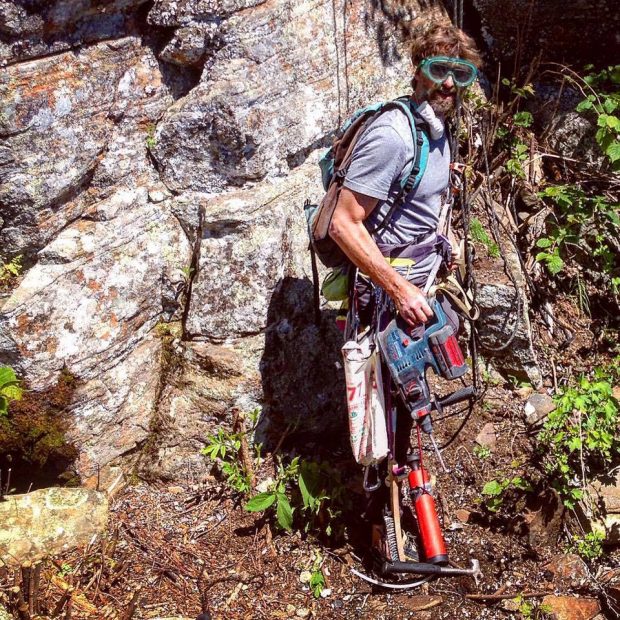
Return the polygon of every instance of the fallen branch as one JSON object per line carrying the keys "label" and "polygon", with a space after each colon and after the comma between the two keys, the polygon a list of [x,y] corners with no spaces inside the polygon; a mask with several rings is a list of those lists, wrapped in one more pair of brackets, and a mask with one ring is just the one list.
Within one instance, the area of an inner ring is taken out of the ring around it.
{"label": "fallen branch", "polygon": [[491,594],[468,594],[464,597],[469,600],[480,601],[495,601],[513,599],[518,597],[523,598],[535,598],[547,596],[551,592],[547,591],[540,591],[536,592],[526,592],[510,594],[497,594],[499,593]]}

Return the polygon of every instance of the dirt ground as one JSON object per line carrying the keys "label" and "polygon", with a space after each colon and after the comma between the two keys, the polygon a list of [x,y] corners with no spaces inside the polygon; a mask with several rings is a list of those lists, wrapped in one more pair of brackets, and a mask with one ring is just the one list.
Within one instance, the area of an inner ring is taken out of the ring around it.
{"label": "dirt ground", "polygon": [[[395,591],[373,586],[351,573],[352,568],[369,574],[369,528],[361,516],[365,506],[361,470],[351,459],[347,444],[328,454],[330,464],[339,470],[351,502],[341,518],[345,533],[335,542],[320,534],[280,533],[271,521],[242,509],[247,499],[232,491],[218,475],[170,484],[135,481],[112,500],[110,521],[106,534],[87,549],[79,549],[44,562],[39,599],[40,614],[68,619],[108,617],[121,620],[181,617],[214,620],[297,618],[382,620],[464,618],[548,618],[540,604],[546,594],[575,596],[599,602],[604,617],[617,618],[615,604],[600,583],[601,568],[620,568],[620,555],[611,548],[598,561],[584,565],[581,574],[557,581],[547,563],[569,552],[569,534],[581,532],[574,514],[566,512],[539,472],[535,433],[524,423],[524,405],[533,388],[482,369],[484,392],[460,433],[442,453],[450,473],[443,472],[425,439],[426,465],[433,474],[437,504],[452,564],[467,567],[471,558],[479,559],[483,577],[477,585],[471,577],[434,579],[413,590]],[[565,322],[576,328],[575,337],[557,357],[542,322],[532,325],[542,352],[541,363],[547,388],[592,366],[591,352],[596,344],[588,321],[579,316],[568,299],[559,303]],[[489,511],[481,492],[486,482],[518,476],[532,483],[531,492],[508,491],[498,512]],[[458,405],[435,421],[437,443],[444,445],[462,424],[467,408]],[[324,596],[314,597],[307,582],[308,571],[320,563],[325,580]],[[0,592],[9,596],[15,574],[0,571]],[[274,475],[272,458],[267,458],[257,476],[259,481]],[[483,428],[495,438],[481,450],[479,435]],[[455,384],[434,386],[441,395],[461,386]]]}
{"label": "dirt ground", "polygon": [[[368,584],[351,573],[351,567],[368,572],[368,533],[359,515],[364,505],[359,468],[347,459],[339,464],[353,496],[353,507],[343,518],[347,520],[344,537],[335,545],[299,533],[281,534],[264,519],[241,509],[245,501],[213,477],[198,484],[191,480],[173,485],[139,483],[128,487],[113,501],[108,531],[101,542],[45,563],[41,601],[42,614],[59,609],[60,617],[163,618],[178,616],[194,618],[205,611],[212,620],[296,618],[342,619],[471,618],[547,617],[536,609],[545,593],[570,594],[599,598],[606,603],[594,576],[597,566],[591,565],[587,580],[573,585],[555,583],[545,563],[566,550],[566,532],[575,527],[546,487],[538,487],[528,495],[507,495],[504,507],[495,515],[484,508],[480,489],[491,479],[520,474],[536,476],[531,436],[523,420],[523,406],[529,390],[489,377],[485,394],[456,440],[443,453],[451,473],[441,472],[434,456],[427,456],[427,465],[436,475],[435,489],[451,562],[466,567],[471,557],[480,560],[483,576],[477,586],[471,577],[439,578],[411,591],[393,592]],[[328,596],[315,598],[303,578],[320,554]],[[465,413],[458,413],[435,424],[440,445],[457,429]],[[476,436],[488,422],[493,425],[497,442],[487,451],[474,450]],[[525,595],[520,600],[475,600],[476,595]],[[70,612],[62,598],[67,586],[74,588]],[[607,568],[620,565],[612,552],[603,559]],[[4,574],[0,587],[9,587],[10,575]],[[532,612],[523,607],[523,601],[532,602]]]}

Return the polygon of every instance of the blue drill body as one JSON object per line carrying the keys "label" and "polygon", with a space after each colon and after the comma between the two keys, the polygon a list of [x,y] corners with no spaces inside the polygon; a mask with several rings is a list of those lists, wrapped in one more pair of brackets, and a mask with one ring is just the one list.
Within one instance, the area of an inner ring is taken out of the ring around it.
{"label": "blue drill body", "polygon": [[379,335],[379,343],[383,358],[389,369],[391,376],[412,416],[416,420],[431,412],[430,392],[426,378],[426,370],[430,365],[437,374],[449,379],[453,379],[462,376],[468,369],[458,346],[453,329],[448,323],[445,313],[440,305],[435,299],[429,302],[435,316],[426,324],[423,337],[416,339],[411,336],[411,327],[398,315]]}

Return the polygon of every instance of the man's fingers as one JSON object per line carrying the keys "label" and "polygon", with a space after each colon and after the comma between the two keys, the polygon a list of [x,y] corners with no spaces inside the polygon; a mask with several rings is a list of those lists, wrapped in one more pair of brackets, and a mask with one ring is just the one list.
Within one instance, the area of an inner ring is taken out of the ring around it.
{"label": "man's fingers", "polygon": [[418,322],[425,323],[428,319],[428,315],[424,312],[423,308],[416,308],[415,310],[415,314],[416,322]]}

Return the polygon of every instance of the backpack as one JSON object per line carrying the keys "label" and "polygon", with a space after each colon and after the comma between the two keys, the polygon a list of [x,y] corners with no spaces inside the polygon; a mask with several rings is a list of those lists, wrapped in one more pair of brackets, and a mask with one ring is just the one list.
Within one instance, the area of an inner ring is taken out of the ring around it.
{"label": "backpack", "polygon": [[410,192],[418,186],[426,168],[429,149],[428,136],[422,128],[424,122],[415,112],[415,106],[409,97],[401,97],[394,100],[370,105],[355,112],[345,123],[340,130],[331,148],[324,154],[319,163],[321,169],[322,181],[326,193],[320,205],[310,204],[307,200],[304,205],[313,263],[316,255],[325,267],[342,267],[348,265],[350,261],[329,235],[329,229],[334,211],[351,161],[354,148],[360,137],[378,115],[390,109],[399,109],[406,115],[412,130],[414,149],[414,157],[410,168],[406,174],[401,174],[400,190],[396,196],[391,196],[387,201],[390,206],[384,220],[370,232],[374,233],[388,225],[396,209]]}

